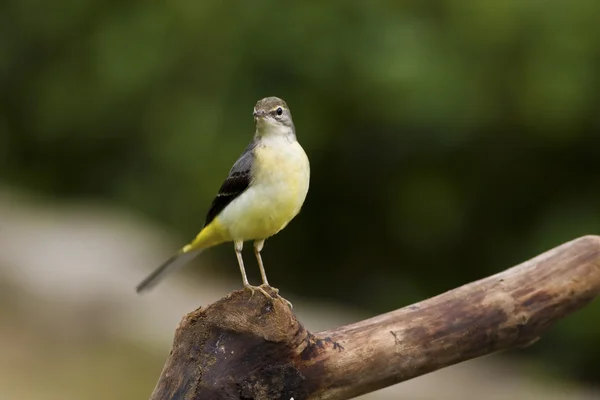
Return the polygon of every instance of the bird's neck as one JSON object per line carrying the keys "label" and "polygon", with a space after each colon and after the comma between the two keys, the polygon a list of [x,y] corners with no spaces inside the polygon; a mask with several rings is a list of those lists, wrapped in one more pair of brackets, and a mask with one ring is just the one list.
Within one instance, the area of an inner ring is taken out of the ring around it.
{"label": "bird's neck", "polygon": [[255,134],[255,138],[261,140],[270,140],[278,138],[284,138],[290,141],[296,141],[295,128],[282,125],[266,124],[264,125],[258,125]]}

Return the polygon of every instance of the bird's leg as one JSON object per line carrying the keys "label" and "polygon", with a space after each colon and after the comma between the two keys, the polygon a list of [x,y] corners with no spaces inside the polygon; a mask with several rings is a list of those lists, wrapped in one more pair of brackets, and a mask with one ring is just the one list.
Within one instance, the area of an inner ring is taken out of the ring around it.
{"label": "bird's leg", "polygon": [[262,287],[256,287],[249,284],[244,266],[242,255],[243,241],[234,241],[234,246],[241,274],[242,275],[243,285],[245,289],[250,290],[251,294],[251,298],[253,295],[255,290],[257,290],[264,294],[269,299],[274,300]]}
{"label": "bird's leg", "polygon": [[[255,254],[259,267],[263,283],[260,287],[266,287],[271,289],[277,294],[279,293],[279,289],[270,286],[268,282],[261,255],[261,252],[264,246],[265,239],[261,240],[256,240],[254,243],[254,250]],[[291,310],[293,306],[291,302],[281,296],[278,296],[287,303]]]}
{"label": "bird's leg", "polygon": [[244,287],[246,287],[250,286],[247,277],[242,256],[243,245],[243,241],[235,241],[234,244],[235,251],[239,266],[242,277]]}
{"label": "bird's leg", "polygon": [[260,286],[265,286],[271,288],[278,294],[279,290],[270,286],[268,282],[261,255],[261,252],[264,246],[265,240],[256,240],[254,243],[254,252],[258,263],[263,284]]}

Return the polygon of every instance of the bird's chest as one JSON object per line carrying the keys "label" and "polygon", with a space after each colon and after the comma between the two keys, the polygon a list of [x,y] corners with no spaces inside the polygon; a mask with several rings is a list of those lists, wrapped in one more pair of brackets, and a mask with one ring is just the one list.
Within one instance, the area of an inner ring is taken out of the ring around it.
{"label": "bird's chest", "polygon": [[295,141],[291,143],[282,137],[278,142],[259,145],[255,150],[255,162],[254,178],[256,184],[264,194],[265,206],[272,207],[271,214],[293,215],[297,214],[307,194],[310,174],[308,158],[299,143]]}

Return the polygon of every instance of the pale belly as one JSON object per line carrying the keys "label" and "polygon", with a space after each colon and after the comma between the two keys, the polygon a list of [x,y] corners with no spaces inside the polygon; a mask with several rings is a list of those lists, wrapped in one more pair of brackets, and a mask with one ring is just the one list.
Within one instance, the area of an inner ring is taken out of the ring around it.
{"label": "pale belly", "polygon": [[254,182],[247,190],[229,205],[219,218],[229,230],[229,235],[232,240],[248,240],[265,239],[276,234],[282,229],[299,213],[308,192],[310,171],[309,163],[305,153],[298,143],[281,142],[270,145],[260,146],[255,149],[256,158],[254,172]]}

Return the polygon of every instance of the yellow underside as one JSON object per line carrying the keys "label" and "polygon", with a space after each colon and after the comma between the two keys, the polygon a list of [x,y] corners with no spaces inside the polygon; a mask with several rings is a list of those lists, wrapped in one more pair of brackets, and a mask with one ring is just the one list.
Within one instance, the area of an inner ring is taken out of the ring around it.
{"label": "yellow underside", "polygon": [[240,240],[244,241],[266,239],[276,234],[288,224],[299,212],[305,199],[308,190],[310,169],[307,157],[299,144],[295,141],[289,141],[284,137],[276,137],[271,139],[265,138],[255,149],[255,162],[253,166],[253,183],[247,190],[229,204],[225,208],[214,220],[199,233],[193,242],[183,248],[184,252],[211,247],[225,242]]}
{"label": "yellow underside", "polygon": [[202,230],[191,243],[185,246],[182,250],[185,252],[196,250],[205,249],[231,240],[228,234],[228,230],[224,227],[217,217],[208,225],[202,229]]}
{"label": "yellow underside", "polygon": [[227,206],[219,216],[220,221],[226,226],[233,240],[259,240],[268,238],[276,234],[288,224],[299,212],[307,193],[309,181],[309,166],[307,157],[301,147],[296,141],[291,142],[283,138],[266,139],[254,149],[255,158],[253,169],[253,184],[242,194]]}

